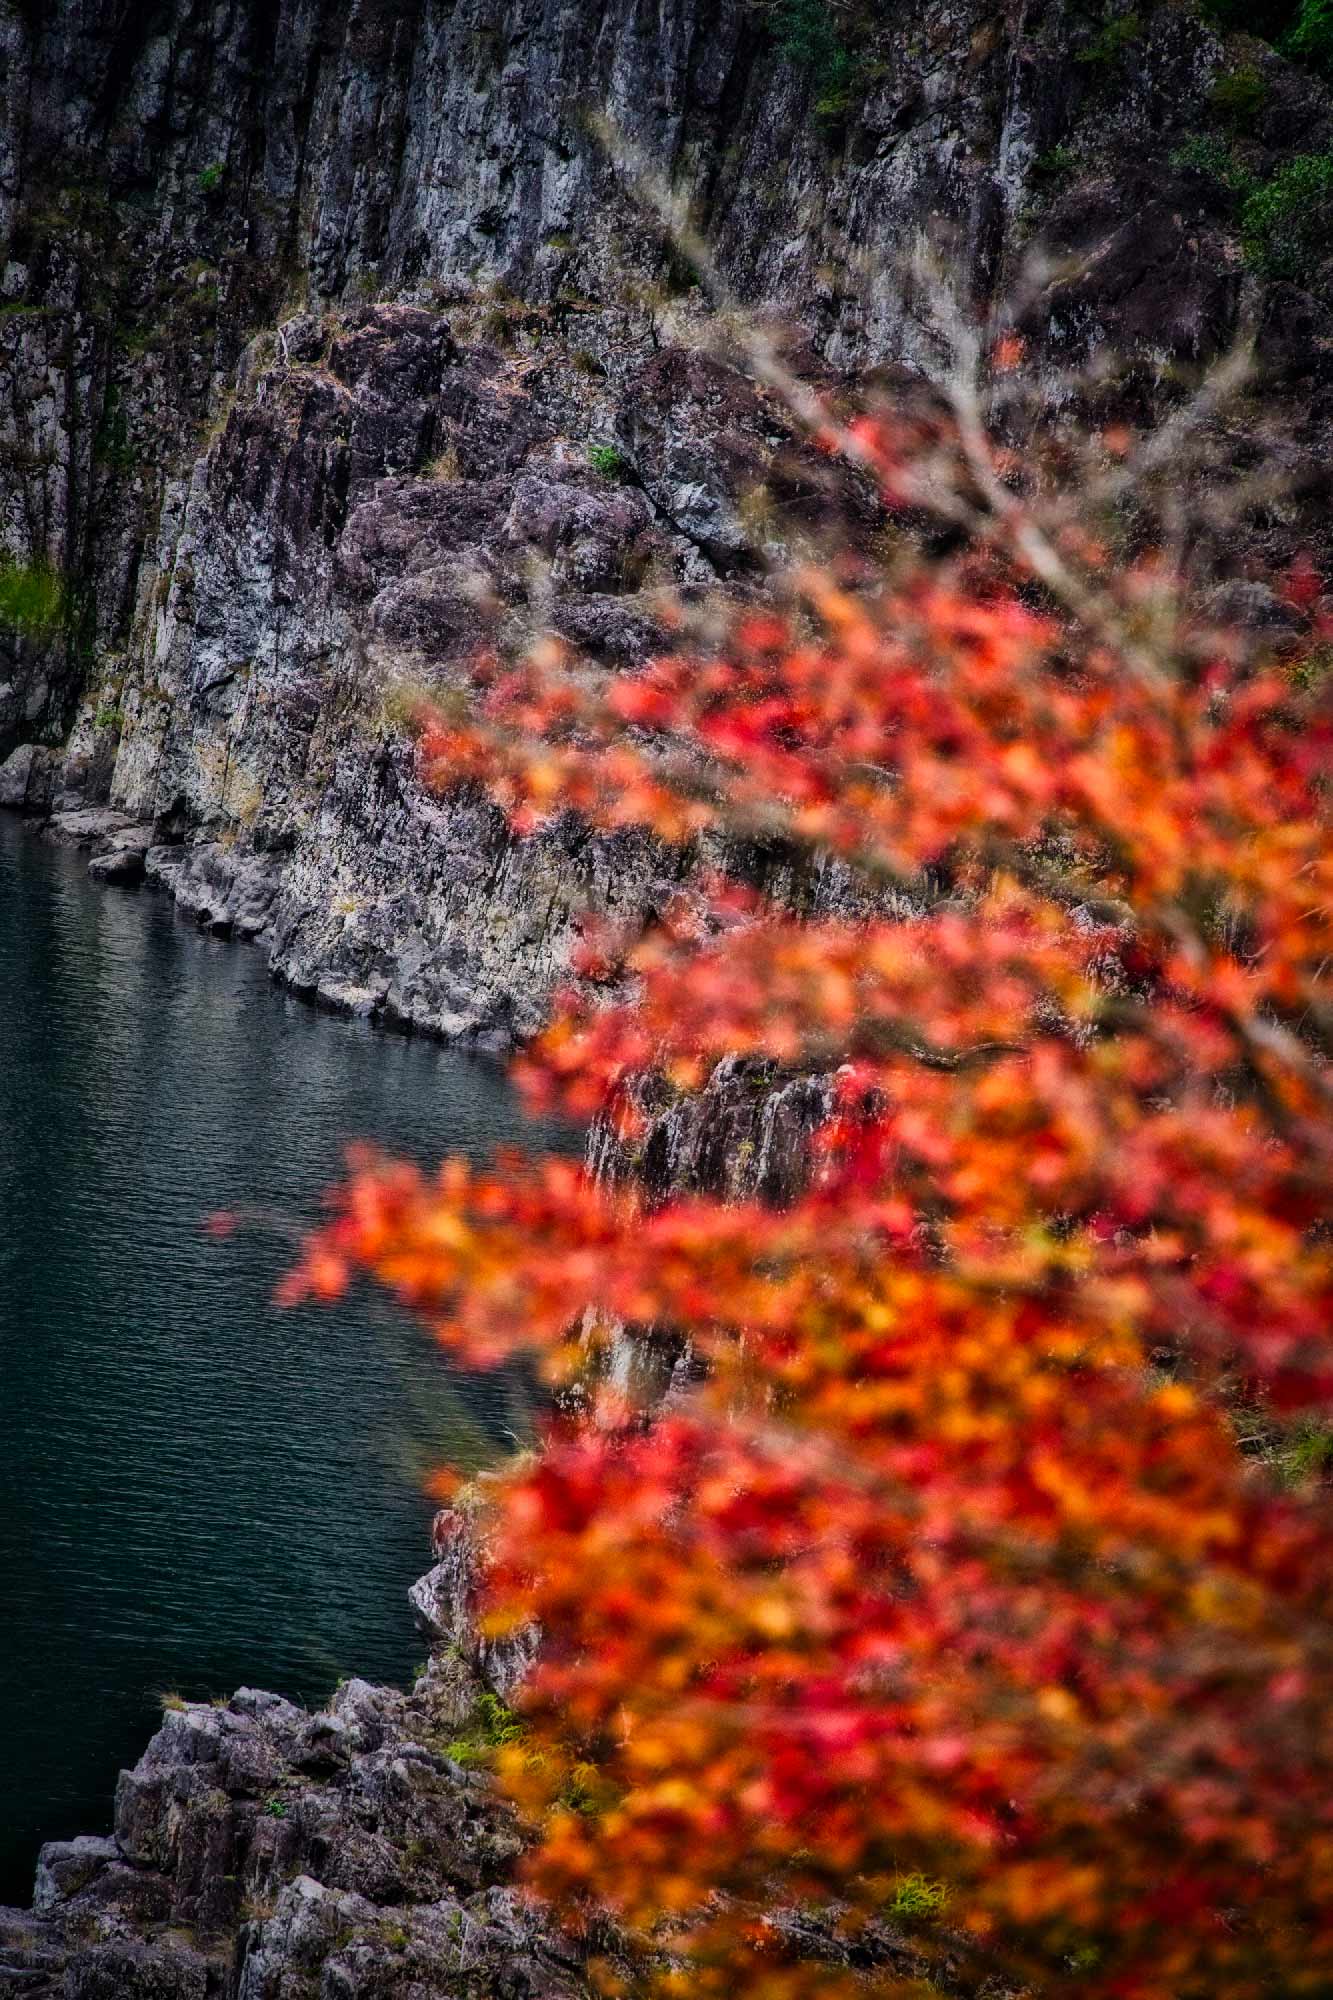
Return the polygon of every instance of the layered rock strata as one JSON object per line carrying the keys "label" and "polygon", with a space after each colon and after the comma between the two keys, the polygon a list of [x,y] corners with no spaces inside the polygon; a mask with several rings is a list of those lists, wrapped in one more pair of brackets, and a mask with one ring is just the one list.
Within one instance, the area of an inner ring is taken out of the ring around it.
{"label": "layered rock strata", "polygon": [[[608,667],[631,665],[653,640],[654,586],[733,588],[791,545],[812,499],[782,411],[696,347],[729,298],[799,327],[814,369],[859,374],[937,360],[930,282],[914,253],[933,241],[959,313],[983,318],[1017,295],[1053,399],[1068,393],[1068,367],[1116,355],[1150,402],[1253,324],[1267,382],[1239,421],[1248,441],[1271,431],[1293,494],[1251,525],[1254,546],[1280,559],[1310,530],[1299,489],[1328,454],[1331,384],[1320,329],[1328,260],[1276,281],[1245,263],[1234,197],[1181,144],[1217,122],[1213,86],[1243,59],[1260,79],[1240,149],[1254,179],[1333,134],[1327,91],[1256,43],[1225,44],[1187,5],[1163,5],[1099,27],[1072,5],[841,11],[853,81],[829,97],[765,7],[735,0],[555,7],[550,1],[168,0],[156,9],[54,2],[0,13],[0,760],[0,801],[36,812],[116,811],[99,872],[127,882],[144,869],[205,922],[260,939],[278,975],[330,1002],[494,1045],[532,1026],[566,965],[582,908],[650,911],[670,889],[659,856],[564,829],[520,847],[476,800],[443,805],[420,791],[395,689],[406,678],[437,684],[478,644],[554,624]],[[692,272],[645,200],[642,167],[686,200],[713,246],[713,274]]]}

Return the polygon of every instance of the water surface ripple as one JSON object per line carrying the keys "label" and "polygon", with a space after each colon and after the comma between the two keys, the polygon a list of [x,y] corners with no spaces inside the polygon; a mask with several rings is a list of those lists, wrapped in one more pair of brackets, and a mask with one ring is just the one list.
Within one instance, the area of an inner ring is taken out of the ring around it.
{"label": "water surface ripple", "polygon": [[335,1310],[275,1311],[270,1293],[290,1254],[274,1233],[249,1230],[218,1244],[199,1229],[209,1209],[249,1205],[308,1220],[339,1169],[346,1139],[366,1135],[422,1160],[533,1136],[501,1076],[455,1052],[317,1013],[271,986],[258,952],[200,935],[155,894],[106,890],[89,881],[82,862],[0,813],[0,1793],[0,1900],[26,1900],[39,1839],[108,1829],[114,1773],[142,1748],[163,1690],[206,1696],[246,1683],[317,1699],[345,1672],[402,1680],[420,1655],[402,1595],[422,1563],[427,1506],[417,1482],[431,1462],[491,1456],[523,1416],[515,1384],[452,1374],[415,1328],[363,1297]]}

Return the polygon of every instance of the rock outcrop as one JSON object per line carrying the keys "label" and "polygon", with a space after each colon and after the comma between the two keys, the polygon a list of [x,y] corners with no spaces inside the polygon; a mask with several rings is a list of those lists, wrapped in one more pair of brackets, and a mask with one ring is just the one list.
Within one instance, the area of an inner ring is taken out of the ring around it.
{"label": "rock outcrop", "polygon": [[511,1880],[521,1841],[511,1815],[474,1762],[477,1699],[514,1683],[515,1660],[490,1653],[475,1635],[469,1616],[471,1559],[461,1531],[421,1586],[432,1657],[410,1693],[348,1680],[324,1710],[312,1714],[272,1694],[242,1688],[227,1703],[170,1705],[141,1759],[118,1782],[112,1835],[49,1843],[41,1850],[31,1910],[0,1910],[0,1992],[64,2000],[372,2000],[415,2000],[462,1992],[484,2000],[561,2000],[587,1991],[576,1948],[517,1894]]}
{"label": "rock outcrop", "polygon": [[427,1677],[410,1696],[351,1680],[322,1713],[310,1714],[273,1695],[242,1689],[226,1703],[170,1709],[141,1759],[117,1786],[114,1836],[48,1843],[42,1850],[31,1912],[0,1911],[0,1980],[4,1990],[82,2000],[228,1996],[228,2000],[300,2000],[310,1993],[415,2000],[419,1994],[465,1991],[510,1999],[582,1992],[576,1955],[549,1923],[540,1925],[509,1884],[519,1836],[484,1778],[450,1756],[450,1709]]}
{"label": "rock outcrop", "polygon": [[[0,768],[0,798],[54,815],[53,828],[83,839],[91,801],[105,799],[122,824],[155,828],[145,871],[209,926],[260,940],[283,980],[330,1003],[495,1046],[534,1026],[587,912],[646,910],[674,893],[671,867],[643,840],[593,840],[572,821],[541,837],[515,843],[496,812],[476,796],[443,801],[423,789],[398,709],[405,683],[439,693],[484,643],[510,644],[550,624],[609,666],[641,659],[656,633],[655,589],[716,583],[815,523],[828,477],[781,412],[731,368],[704,355],[615,337],[620,316],[595,314],[575,331],[606,344],[608,361],[594,369],[542,313],[516,313],[512,342],[458,337],[468,317],[383,304],[286,322],[252,365],[251,385],[196,468],[169,560],[138,613],[134,671],[121,662],[87,697],[62,765],[25,744]],[[783,502],[779,523],[758,551],[739,520],[738,497],[761,486]],[[609,472],[589,460],[589,439],[616,438]],[[131,880],[136,870],[99,855],[96,872]]]}
{"label": "rock outcrop", "polygon": [[[243,1688],[224,1703],[171,1702],[138,1764],[119,1776],[112,1834],[49,1842],[40,1851],[31,1909],[0,1908],[0,1991],[39,2000],[440,2000],[592,2000],[610,1973],[628,1989],[645,1964],[605,1918],[576,1936],[514,1886],[523,1835],[485,1770],[486,1748],[536,1653],[531,1631],[500,1642],[482,1638],[474,1614],[475,1532],[470,1512],[448,1512],[436,1526],[436,1565],[408,1594],[431,1655],[410,1692],[345,1681],[325,1709],[311,1713],[274,1694]],[[976,1990],[958,1983],[963,1957],[941,1930],[928,1961],[916,1940],[887,1917],[848,1940],[832,1912],[806,1906],[769,1913],[773,1937],[844,1969],[890,1968],[906,1981],[952,1997]]]}
{"label": "rock outcrop", "polygon": [[[457,1037],[498,1042],[534,1026],[587,910],[643,909],[673,893],[662,858],[640,840],[592,840],[572,822],[522,844],[511,840],[497,812],[475,796],[443,801],[423,789],[394,699],[404,681],[439,692],[476,649],[552,623],[610,665],[641,658],[653,635],[652,586],[726,573],[729,549],[740,545],[734,486],[764,480],[788,490],[787,533],[800,518],[802,461],[781,418],[733,371],[699,356],[622,349],[615,372],[588,376],[578,357],[547,335],[522,337],[515,351],[455,337],[459,317],[386,304],[289,322],[196,473],[163,591],[142,608],[141,673],[102,685],[90,705],[115,715],[118,740],[107,786],[111,807],[160,830],[146,870],[207,924],[261,940],[282,979],[325,1000]],[[589,462],[587,438],[627,434],[614,477]],[[69,811],[79,775],[70,756],[55,806]]]}

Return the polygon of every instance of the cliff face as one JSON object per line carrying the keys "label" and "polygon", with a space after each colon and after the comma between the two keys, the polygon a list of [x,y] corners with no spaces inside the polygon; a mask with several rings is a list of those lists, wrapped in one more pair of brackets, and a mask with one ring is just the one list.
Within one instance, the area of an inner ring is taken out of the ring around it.
{"label": "cliff face", "polygon": [[[329,1000],[496,1043],[535,1020],[586,904],[647,906],[668,889],[651,854],[566,833],[519,848],[475,801],[444,806],[421,795],[391,692],[396,675],[439,681],[483,638],[554,622],[610,664],[637,658],[652,638],[651,586],[738,581],[788,534],[814,484],[779,411],[696,344],[711,307],[592,128],[606,117],[649,167],[688,194],[734,295],[799,325],[816,370],[914,362],[929,344],[906,253],[933,230],[967,309],[1003,297],[1033,240],[1097,254],[1040,291],[1033,325],[1054,365],[1108,342],[1161,378],[1223,346],[1251,292],[1299,455],[1316,456],[1326,429],[1326,368],[1308,295],[1246,277],[1224,198],[1198,174],[1167,163],[1180,135],[1207,123],[1209,87],[1230,58],[1187,6],[1159,6],[1111,38],[1074,8],[949,0],[926,20],[894,8],[861,23],[854,84],[830,107],[749,0],[613,0],[605,7],[479,0],[162,0],[160,5],[13,5],[0,10],[0,223],[7,245],[0,280],[0,613],[13,604],[0,646],[0,800],[38,810],[103,809],[68,830],[115,844],[101,872],[134,877],[140,860],[207,921],[261,938],[281,975]],[[1248,145],[1262,161],[1327,139],[1327,95],[1259,50],[1269,92]],[[595,443],[619,454],[615,478],[588,461]]]}

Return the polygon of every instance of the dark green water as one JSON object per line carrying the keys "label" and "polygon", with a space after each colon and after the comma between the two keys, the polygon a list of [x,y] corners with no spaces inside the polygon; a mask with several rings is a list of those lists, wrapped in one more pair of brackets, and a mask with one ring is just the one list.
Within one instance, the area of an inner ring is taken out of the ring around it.
{"label": "dark green water", "polygon": [[115,1772],[142,1749],[164,1690],[205,1697],[249,1682],[304,1699],[325,1696],[341,1673],[404,1680],[420,1655],[403,1592],[426,1562],[429,1508],[418,1482],[431,1463],[492,1457],[523,1416],[512,1384],[454,1376],[414,1326],[362,1298],[340,1309],[275,1310],[269,1296],[290,1255],[279,1235],[250,1229],[219,1244],[201,1233],[200,1218],[215,1207],[269,1206],[294,1222],[314,1216],[350,1137],[369,1137],[422,1160],[532,1135],[499,1074],[446,1050],[319,1014],[271,987],[258,952],[202,936],[151,891],[129,894],[91,884],[82,862],[0,815],[0,1900],[26,1900],[40,1839],[108,1829]]}

